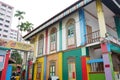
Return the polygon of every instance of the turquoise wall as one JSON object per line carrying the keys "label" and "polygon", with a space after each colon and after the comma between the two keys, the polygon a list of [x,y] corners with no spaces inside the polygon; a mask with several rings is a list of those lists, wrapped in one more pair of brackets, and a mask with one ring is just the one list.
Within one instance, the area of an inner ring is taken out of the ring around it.
{"label": "turquoise wall", "polygon": [[68,80],[68,58],[70,57],[74,57],[75,58],[76,68],[76,80],[82,80],[82,73],[81,66],[81,62],[80,58],[82,54],[81,51],[81,49],[79,48],[77,49],[72,50],[64,52],[63,53],[63,80]]}
{"label": "turquoise wall", "polygon": [[118,38],[120,38],[120,17],[119,16],[115,16],[114,18],[116,26],[117,34],[118,34]]}

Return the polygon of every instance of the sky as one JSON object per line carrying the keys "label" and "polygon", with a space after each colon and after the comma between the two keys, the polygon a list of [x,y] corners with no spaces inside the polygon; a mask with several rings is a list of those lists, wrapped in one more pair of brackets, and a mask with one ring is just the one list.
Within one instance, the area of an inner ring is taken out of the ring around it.
{"label": "sky", "polygon": [[11,28],[16,29],[17,31],[16,27],[18,23],[17,18],[14,17],[15,11],[18,10],[23,11],[27,14],[24,15],[25,19],[24,18],[23,23],[24,21],[28,21],[32,23],[33,24],[35,25],[33,26],[34,28],[39,26],[41,24],[55,15],[61,11],[75,2],[79,0],[0,0],[1,1],[10,5],[14,7],[14,11],[12,20],[12,24]]}

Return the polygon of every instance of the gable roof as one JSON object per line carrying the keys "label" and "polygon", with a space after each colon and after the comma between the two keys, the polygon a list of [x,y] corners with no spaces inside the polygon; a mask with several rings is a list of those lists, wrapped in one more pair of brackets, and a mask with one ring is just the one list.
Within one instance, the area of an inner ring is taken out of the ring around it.
{"label": "gable roof", "polygon": [[[69,15],[82,7],[94,1],[95,0],[79,0],[73,4],[59,13],[54,16],[48,20],[44,22],[44,23],[40,25],[36,28],[27,34],[23,37],[25,40],[28,40],[33,36],[42,30],[57,22],[64,18],[65,17]],[[102,2],[116,14],[120,15],[120,7],[119,9],[120,5],[120,0],[102,0]]]}
{"label": "gable roof", "polygon": [[74,12],[80,8],[88,4],[93,1],[95,0],[79,0],[73,4],[59,13],[54,16],[48,20],[46,21],[42,24],[27,34],[23,37],[26,41],[27,40],[31,37],[38,33],[40,31],[44,29],[58,21],[65,17]]}

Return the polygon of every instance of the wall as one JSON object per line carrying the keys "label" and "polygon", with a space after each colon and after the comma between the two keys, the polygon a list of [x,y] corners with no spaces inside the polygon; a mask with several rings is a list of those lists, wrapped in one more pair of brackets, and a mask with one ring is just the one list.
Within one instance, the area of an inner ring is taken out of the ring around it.
{"label": "wall", "polygon": [[100,80],[107,80],[105,78],[105,74],[103,73],[93,73],[95,74],[91,73],[90,72],[89,77],[90,79],[88,80],[97,80],[95,79]]}
{"label": "wall", "polygon": [[44,46],[43,51],[43,55],[45,55],[45,51],[46,43],[45,45],[46,39],[45,31],[43,31],[37,34],[37,47],[36,45],[37,51],[36,51],[38,55],[38,47],[39,43],[38,45],[39,42],[39,38],[42,33],[44,36],[44,43],[43,48]]}
{"label": "wall", "polygon": [[81,62],[80,58],[82,54],[81,51],[81,49],[80,48],[76,49],[64,52],[63,57],[63,73],[62,71],[63,75],[62,74],[63,78],[62,80],[68,80],[68,58],[71,57],[75,57],[76,73],[76,80],[82,80],[82,73],[81,66]]}
{"label": "wall", "polygon": [[55,63],[56,67],[55,66],[56,71],[55,69],[56,73],[55,71],[56,75],[58,75],[58,54],[52,54],[48,56],[47,57],[47,73],[46,80],[48,80],[49,76],[49,74],[50,70],[49,72],[50,61],[55,61],[56,65]]}
{"label": "wall", "polygon": [[[47,49],[48,53],[53,53],[57,51],[59,51],[59,23],[57,23],[53,25],[49,28],[48,29],[48,51]],[[51,30],[54,26],[57,30],[57,47],[56,51],[52,52],[50,52],[50,34]]]}
{"label": "wall", "polygon": [[40,57],[42,58],[38,58],[35,63],[34,68],[34,80],[38,80],[36,79],[37,71],[37,63],[41,63],[42,65],[42,71],[41,76],[41,80],[44,80],[44,57]]}
{"label": "wall", "polygon": [[[75,24],[76,28],[75,27],[76,33],[76,42],[77,46],[80,46],[80,40],[81,42],[80,35],[80,30],[79,17],[78,11],[70,15],[64,19],[62,21],[62,40],[63,44],[62,46],[63,50],[66,50],[67,48],[66,44],[67,46],[66,39],[66,24],[69,19],[72,18],[75,20]],[[79,33],[78,34],[78,32],[79,32]]]}
{"label": "wall", "polygon": [[90,59],[97,59],[101,58],[102,54],[101,48],[93,49],[95,48],[90,47],[89,49],[89,53]]}

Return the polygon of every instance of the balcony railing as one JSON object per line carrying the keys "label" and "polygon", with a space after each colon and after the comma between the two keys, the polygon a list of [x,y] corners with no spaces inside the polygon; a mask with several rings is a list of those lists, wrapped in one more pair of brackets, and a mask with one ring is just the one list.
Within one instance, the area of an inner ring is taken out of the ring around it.
{"label": "balcony railing", "polygon": [[100,41],[100,31],[98,30],[96,31],[95,31],[91,33],[86,34],[85,36],[87,41],[86,40],[86,44],[88,44],[98,42]]}
{"label": "balcony railing", "polygon": [[93,60],[88,60],[87,63],[89,64],[90,68],[90,72],[104,72],[104,70],[103,59],[91,59]]}

